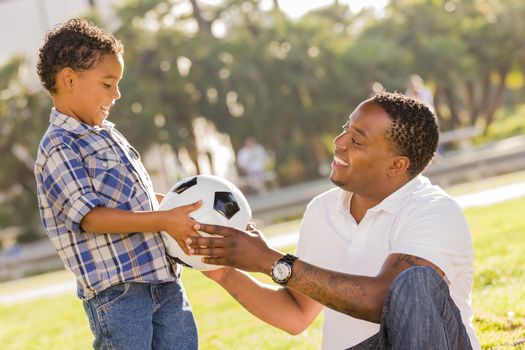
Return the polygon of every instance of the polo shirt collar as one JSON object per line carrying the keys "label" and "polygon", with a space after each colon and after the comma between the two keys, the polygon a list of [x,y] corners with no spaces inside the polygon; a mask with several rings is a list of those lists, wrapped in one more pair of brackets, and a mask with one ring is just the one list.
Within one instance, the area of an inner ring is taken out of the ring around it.
{"label": "polo shirt collar", "polygon": [[80,135],[85,135],[91,132],[96,131],[106,130],[110,132],[114,128],[114,124],[104,119],[102,126],[91,126],[81,122],[74,118],[67,115],[61,113],[53,107],[51,111],[50,118],[50,124],[57,127],[61,128],[69,132]]}
{"label": "polo shirt collar", "polygon": [[402,203],[411,193],[415,192],[417,188],[424,184],[429,183],[429,179],[419,174],[400,188],[391,194],[376,206],[370,209],[370,211],[378,211],[382,210],[391,213],[395,213],[401,209],[403,205]]}
{"label": "polo shirt collar", "polygon": [[[409,194],[414,192],[419,187],[422,185],[430,182],[427,178],[421,175],[418,175],[387,197],[381,202],[368,210],[371,212],[376,212],[383,211],[391,213],[397,212],[402,206],[402,202]],[[344,190],[341,190],[337,201],[335,204],[335,210],[340,211],[349,212],[350,208],[350,201],[353,194]]]}

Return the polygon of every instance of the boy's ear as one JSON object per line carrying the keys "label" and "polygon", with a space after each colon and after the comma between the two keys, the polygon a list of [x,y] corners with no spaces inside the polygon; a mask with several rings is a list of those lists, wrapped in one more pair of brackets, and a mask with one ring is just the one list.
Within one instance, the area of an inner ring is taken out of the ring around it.
{"label": "boy's ear", "polygon": [[68,67],[64,67],[57,75],[57,82],[58,88],[62,87],[65,91],[71,91],[75,84],[77,75],[75,71]]}
{"label": "boy's ear", "polygon": [[407,171],[410,165],[410,161],[408,157],[404,156],[395,156],[388,171],[388,174],[392,177],[396,176]]}

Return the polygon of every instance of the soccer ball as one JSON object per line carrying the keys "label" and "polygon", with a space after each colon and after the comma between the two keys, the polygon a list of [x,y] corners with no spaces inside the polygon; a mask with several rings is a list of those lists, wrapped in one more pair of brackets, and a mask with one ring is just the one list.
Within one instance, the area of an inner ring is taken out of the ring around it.
{"label": "soccer ball", "polygon": [[[199,200],[203,201],[201,207],[189,215],[198,222],[233,227],[241,230],[245,230],[247,225],[251,220],[252,215],[250,206],[242,193],[235,185],[228,181],[217,176],[207,175],[198,175],[181,180],[172,187],[160,204],[159,210],[168,210],[177,207],[193,203]],[[189,256],[185,254],[176,241],[167,232],[162,232],[162,238],[166,247],[167,254],[175,259],[183,265],[198,270],[213,270],[222,267],[217,265],[206,264],[201,261],[202,256]],[[211,236],[204,232],[199,232],[203,236]]]}

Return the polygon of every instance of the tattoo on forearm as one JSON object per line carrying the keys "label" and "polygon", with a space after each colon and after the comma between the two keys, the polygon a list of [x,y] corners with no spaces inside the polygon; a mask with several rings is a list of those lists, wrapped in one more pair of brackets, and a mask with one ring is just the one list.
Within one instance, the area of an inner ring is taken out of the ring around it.
{"label": "tattoo on forearm", "polygon": [[397,268],[401,266],[401,264],[405,263],[411,267],[417,266],[421,266],[420,260],[424,260],[417,257],[410,255],[404,254],[402,254],[397,257],[395,261],[392,265],[393,268]]}
{"label": "tattoo on forearm", "polygon": [[323,271],[303,263],[301,271],[302,276],[296,280],[297,286],[301,292],[315,299],[321,303],[334,310],[348,314],[354,313],[362,304],[366,294],[364,287],[360,281],[354,278],[348,278],[348,276],[336,275],[328,275]]}

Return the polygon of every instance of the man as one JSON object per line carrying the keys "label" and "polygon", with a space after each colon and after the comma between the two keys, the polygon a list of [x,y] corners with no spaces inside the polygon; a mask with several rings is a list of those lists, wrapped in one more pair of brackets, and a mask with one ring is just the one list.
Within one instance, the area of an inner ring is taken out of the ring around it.
{"label": "man", "polygon": [[420,174],[434,157],[438,141],[438,128],[433,114],[425,105],[415,99],[398,94],[381,93],[359,105],[334,141],[335,148],[330,180],[338,187],[319,195],[308,205],[301,226],[296,258],[269,248],[258,231],[244,232],[222,227],[200,224],[196,228],[222,237],[188,239],[193,254],[206,256],[203,261],[267,274],[284,287],[276,288],[262,284],[239,270],[226,268],[207,273],[253,314],[271,324],[293,334],[303,332],[326,304],[323,332],[323,348],[331,349],[480,349],[471,323],[472,311],[470,303],[473,269],[473,250],[469,229],[459,206],[443,191]]}

